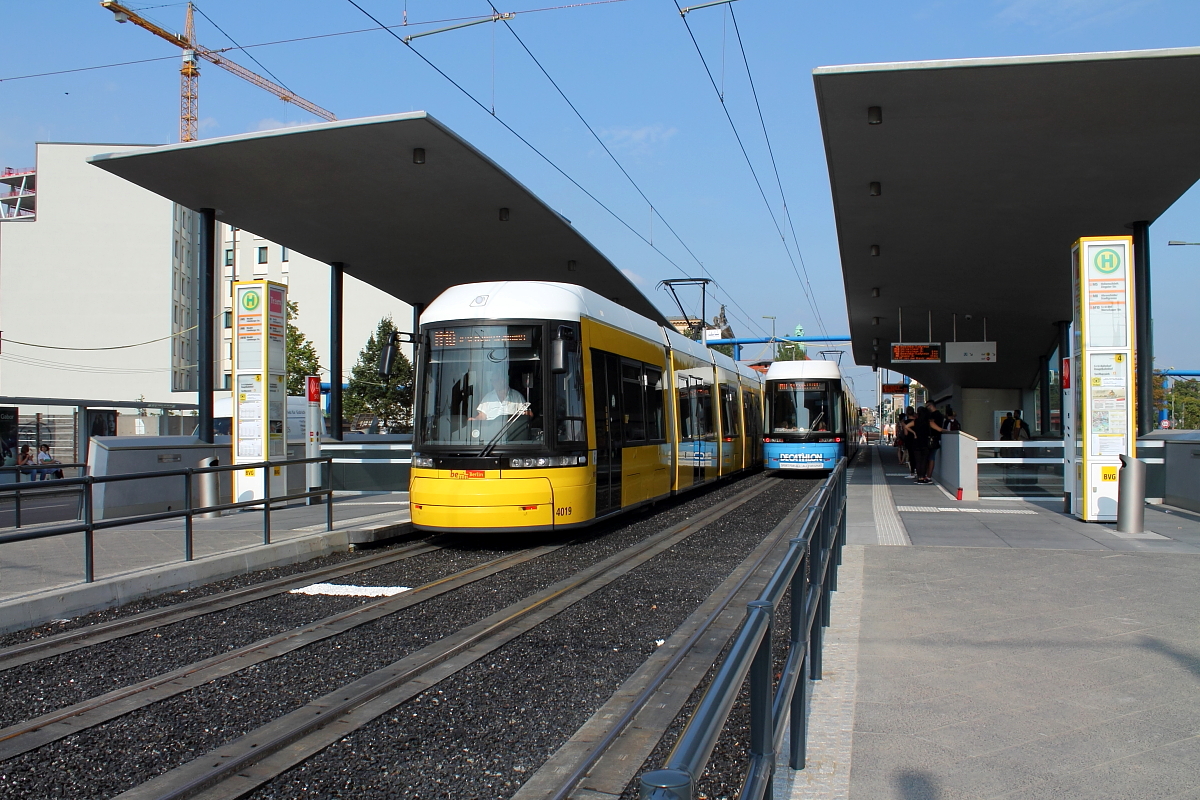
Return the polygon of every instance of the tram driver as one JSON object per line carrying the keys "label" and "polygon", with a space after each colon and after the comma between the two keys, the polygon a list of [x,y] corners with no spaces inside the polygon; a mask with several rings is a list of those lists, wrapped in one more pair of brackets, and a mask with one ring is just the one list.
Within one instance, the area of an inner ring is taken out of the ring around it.
{"label": "tram driver", "polygon": [[529,405],[521,393],[510,386],[506,376],[502,371],[492,374],[490,380],[491,390],[485,394],[482,401],[477,407],[476,414],[469,418],[473,420],[493,420],[499,418],[506,418],[519,414],[533,416]]}

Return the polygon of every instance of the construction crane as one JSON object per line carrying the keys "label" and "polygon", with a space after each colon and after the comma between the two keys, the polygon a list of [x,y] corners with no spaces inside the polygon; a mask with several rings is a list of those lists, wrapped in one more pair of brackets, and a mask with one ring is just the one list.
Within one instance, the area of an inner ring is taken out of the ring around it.
{"label": "construction crane", "polygon": [[113,13],[118,23],[130,22],[183,49],[183,60],[181,71],[181,106],[180,137],[182,142],[195,141],[198,137],[198,81],[200,73],[198,59],[203,59],[275,95],[285,102],[292,103],[314,115],[328,121],[336,120],[335,115],[279,85],[196,43],[192,2],[187,4],[185,30],[182,36],[168,31],[143,17],[133,10],[114,0],[102,0],[101,5]]}

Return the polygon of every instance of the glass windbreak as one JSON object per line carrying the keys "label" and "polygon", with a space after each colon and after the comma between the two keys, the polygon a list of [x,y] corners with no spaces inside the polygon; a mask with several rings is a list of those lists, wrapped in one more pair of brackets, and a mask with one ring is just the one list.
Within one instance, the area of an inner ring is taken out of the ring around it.
{"label": "glass windbreak", "polygon": [[831,432],[838,431],[841,422],[834,392],[826,381],[773,381],[768,384],[767,398],[768,408],[768,434],[788,433]]}
{"label": "glass windbreak", "polygon": [[486,449],[508,443],[539,444],[545,440],[542,418],[542,331],[538,325],[475,325],[437,327],[426,331],[424,343],[425,365],[422,375],[422,416],[420,428],[422,445],[439,445]]}

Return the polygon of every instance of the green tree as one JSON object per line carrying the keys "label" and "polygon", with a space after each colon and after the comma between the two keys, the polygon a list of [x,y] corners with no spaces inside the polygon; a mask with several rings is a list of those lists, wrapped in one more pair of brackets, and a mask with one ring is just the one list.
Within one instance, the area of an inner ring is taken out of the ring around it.
{"label": "green tree", "polygon": [[[781,342],[776,345],[777,349],[777,353],[776,360],[784,361],[807,360],[806,344],[797,342]],[[802,325],[797,325],[792,335],[796,337],[804,337],[804,329]]]}
{"label": "green tree", "polygon": [[1191,430],[1200,428],[1200,381],[1192,379],[1184,379],[1172,378],[1171,387],[1166,396],[1166,404],[1172,420],[1172,426],[1179,429],[1186,429]]}
{"label": "green tree", "polygon": [[369,338],[351,372],[343,402],[344,412],[349,419],[358,414],[374,414],[380,425],[392,432],[412,432],[413,386],[413,371],[411,361],[401,353],[397,353],[390,379],[382,379],[378,373],[380,355],[384,345],[396,329],[389,315],[380,320],[375,333]]}
{"label": "green tree", "polygon": [[305,377],[309,375],[321,375],[321,368],[315,346],[293,322],[299,315],[298,303],[290,300],[287,304],[287,320],[286,335],[287,357],[287,395],[292,396],[302,396],[306,394]]}

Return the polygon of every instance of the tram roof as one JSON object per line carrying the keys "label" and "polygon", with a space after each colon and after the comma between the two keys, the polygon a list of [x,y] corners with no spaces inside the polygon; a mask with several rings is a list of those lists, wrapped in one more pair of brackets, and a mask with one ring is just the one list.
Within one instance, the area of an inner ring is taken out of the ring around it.
{"label": "tram roof", "polygon": [[[427,304],[451,285],[494,280],[540,280],[580,284],[648,318],[666,325],[663,314],[602,254],[564,218],[483,153],[424,111],[332,122],[98,155],[91,163],[190,209],[217,208],[219,219],[323,262],[343,262],[345,272],[410,304]],[[424,164],[413,163],[416,148],[424,149]],[[502,222],[500,209],[508,209],[508,219]]]}
{"label": "tram roof", "polygon": [[[997,341],[998,361],[990,364],[907,364],[894,367],[936,390],[949,386],[1026,388],[1034,382],[1038,361],[1056,342],[1055,322],[1071,318],[1070,246],[1080,236],[1128,235],[1133,221],[1153,222],[1200,178],[1200,149],[1196,145],[1200,105],[1188,100],[1200,90],[1200,47],[1158,50],[837,66],[815,69],[814,80],[829,169],[854,356],[859,364],[871,364],[877,338],[879,366],[891,369],[889,344],[900,340],[899,309],[903,309],[903,339],[912,342],[953,340],[953,314],[957,314],[957,341],[985,340]],[[881,108],[882,123],[868,124],[869,107]],[[880,195],[872,197],[870,183],[880,182]]]}

